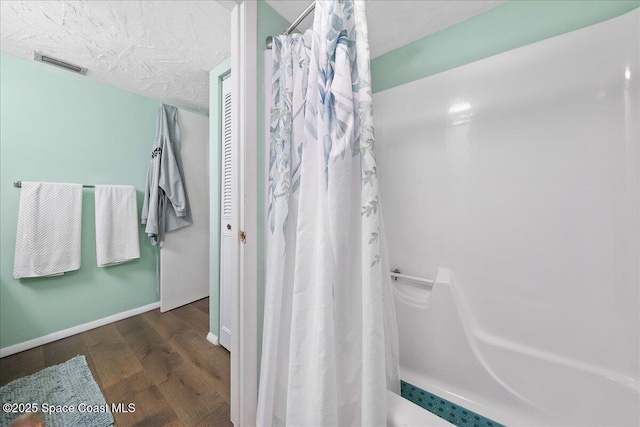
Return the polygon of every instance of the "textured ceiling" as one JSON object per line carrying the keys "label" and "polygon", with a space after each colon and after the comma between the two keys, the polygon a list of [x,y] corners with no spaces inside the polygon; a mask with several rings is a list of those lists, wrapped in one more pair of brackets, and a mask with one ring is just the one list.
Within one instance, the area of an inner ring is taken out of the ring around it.
{"label": "textured ceiling", "polygon": [[[88,68],[87,78],[157,99],[163,102],[203,112],[208,112],[209,71],[230,55],[230,15],[229,6],[233,1],[112,1],[16,1],[0,0],[0,52],[32,60],[35,51]],[[380,55],[494,7],[504,1],[453,1],[367,0],[367,14],[372,57]],[[293,21],[312,0],[266,0],[270,5],[287,20]],[[312,21],[312,14],[299,28],[308,28]]]}
{"label": "textured ceiling", "polygon": [[230,55],[230,11],[215,1],[4,1],[0,1],[0,52],[32,60],[35,51],[88,68],[87,78],[176,105],[202,112],[208,112],[209,71]]}
{"label": "textured ceiling", "polygon": [[[486,1],[482,0],[466,1],[447,0],[443,1],[377,0],[366,0],[366,7],[370,49],[372,58],[378,56],[448,27],[497,6],[506,1]],[[267,0],[268,4],[272,7],[282,16],[290,22],[296,19],[303,10],[310,4],[312,0]],[[298,28],[303,30],[311,26],[313,13]]]}

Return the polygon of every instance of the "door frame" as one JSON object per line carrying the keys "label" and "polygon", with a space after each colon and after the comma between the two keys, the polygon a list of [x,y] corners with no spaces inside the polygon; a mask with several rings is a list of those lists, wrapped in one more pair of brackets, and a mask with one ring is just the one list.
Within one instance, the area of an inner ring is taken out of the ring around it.
{"label": "door frame", "polygon": [[231,364],[231,421],[238,426],[256,426],[258,387],[257,285],[257,110],[257,3],[253,1],[238,1],[231,12],[231,68],[234,74],[232,90],[236,100],[232,107],[232,129],[236,136],[237,148],[235,175],[238,191],[234,193],[235,213],[238,225],[235,229],[245,234],[246,238],[241,242],[238,235],[238,268],[233,270],[232,283],[239,284],[233,290]]}

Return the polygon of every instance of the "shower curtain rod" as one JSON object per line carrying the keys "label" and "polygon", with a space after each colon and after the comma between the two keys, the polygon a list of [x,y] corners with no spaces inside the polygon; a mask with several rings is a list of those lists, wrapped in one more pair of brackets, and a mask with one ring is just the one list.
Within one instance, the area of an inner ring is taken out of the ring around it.
{"label": "shower curtain rod", "polygon": [[[22,181],[14,181],[13,186],[16,188],[21,188],[22,186]],[[83,188],[95,188],[95,185],[82,185]]]}
{"label": "shower curtain rod", "polygon": [[[297,19],[293,21],[293,22],[284,32],[285,35],[290,35],[293,31],[315,8],[315,0],[299,15]],[[266,40],[266,48],[271,50],[272,44],[273,36],[268,36]]]}

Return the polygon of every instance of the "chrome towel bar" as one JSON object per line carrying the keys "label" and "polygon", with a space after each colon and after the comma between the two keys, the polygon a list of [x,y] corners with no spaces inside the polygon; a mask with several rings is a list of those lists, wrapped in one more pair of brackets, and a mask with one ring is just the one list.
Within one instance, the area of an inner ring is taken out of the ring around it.
{"label": "chrome towel bar", "polygon": [[[16,188],[21,188],[22,186],[22,181],[14,181],[13,186]],[[83,188],[95,188],[95,185],[82,185]]]}

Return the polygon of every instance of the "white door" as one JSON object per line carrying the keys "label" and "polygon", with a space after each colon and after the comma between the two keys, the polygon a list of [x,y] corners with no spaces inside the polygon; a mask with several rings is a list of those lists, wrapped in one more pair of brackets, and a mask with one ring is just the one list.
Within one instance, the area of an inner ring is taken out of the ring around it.
{"label": "white door", "polygon": [[209,202],[208,173],[209,121],[207,117],[181,109],[178,110],[178,124],[181,135],[181,155],[183,164],[185,185],[188,193],[193,225],[166,234],[160,257],[160,295],[161,313],[209,296]]}
{"label": "white door", "polygon": [[220,191],[221,197],[221,226],[220,259],[220,344],[230,351],[231,347],[232,298],[233,289],[232,284],[233,277],[232,273],[233,265],[233,240],[237,234],[237,230],[232,229],[233,218],[232,207],[232,164],[232,137],[231,132],[232,126],[231,119],[232,115],[231,94],[232,85],[231,74],[223,80],[222,89],[222,152],[221,161],[222,165],[221,187]]}

